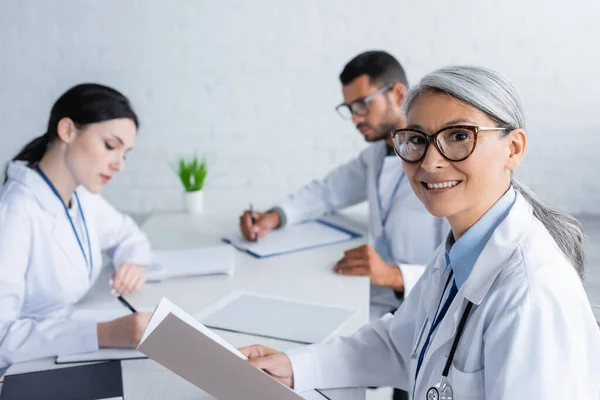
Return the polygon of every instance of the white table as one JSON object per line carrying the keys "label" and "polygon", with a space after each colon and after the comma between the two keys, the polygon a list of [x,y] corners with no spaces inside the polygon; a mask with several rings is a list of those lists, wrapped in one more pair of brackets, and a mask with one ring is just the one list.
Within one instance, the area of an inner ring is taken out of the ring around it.
{"label": "white table", "polygon": [[[154,307],[164,295],[193,315],[216,300],[234,290],[243,290],[315,302],[356,308],[359,312],[343,326],[339,334],[350,334],[368,322],[369,298],[369,282],[367,277],[345,277],[334,274],[331,269],[345,249],[356,246],[365,241],[365,237],[345,243],[261,260],[241,252],[236,253],[236,270],[233,278],[219,277],[188,278],[148,284],[137,294],[127,297],[135,307]],[[155,215],[143,226],[155,249],[179,249],[220,243],[221,238],[236,232],[238,221],[237,214],[221,212],[197,216],[183,214]],[[142,399],[208,399],[212,398],[175,374],[150,360],[131,360],[122,362],[125,398],[129,400]],[[105,279],[100,278],[99,282],[78,307],[122,307],[108,293]],[[237,347],[260,343],[283,350],[295,346],[288,342],[272,340],[240,334],[218,331],[220,335]],[[7,373],[15,373],[60,367],[53,364],[53,359],[44,359],[14,365]],[[365,399],[365,389],[337,389],[324,392],[332,399]],[[350,212],[350,217],[332,216],[332,220],[365,233],[367,228]]]}

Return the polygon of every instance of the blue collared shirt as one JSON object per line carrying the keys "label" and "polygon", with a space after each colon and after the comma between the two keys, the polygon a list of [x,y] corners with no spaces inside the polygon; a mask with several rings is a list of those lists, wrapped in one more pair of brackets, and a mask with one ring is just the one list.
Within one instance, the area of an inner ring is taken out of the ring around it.
{"label": "blue collared shirt", "polygon": [[516,199],[516,191],[512,186],[486,213],[455,242],[452,233],[449,234],[446,243],[446,266],[451,265],[454,274],[454,278],[458,289],[465,283],[471,272],[477,259],[497,227],[506,217],[510,211]]}

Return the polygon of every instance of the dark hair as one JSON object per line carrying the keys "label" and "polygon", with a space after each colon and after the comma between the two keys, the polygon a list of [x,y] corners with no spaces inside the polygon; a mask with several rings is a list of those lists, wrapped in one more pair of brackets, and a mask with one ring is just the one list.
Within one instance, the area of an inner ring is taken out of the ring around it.
{"label": "dark hair", "polygon": [[78,128],[82,128],[89,124],[120,118],[126,118],[132,120],[138,128],[139,121],[128,99],[122,94],[116,90],[106,86],[90,83],[75,85],[62,95],[54,104],[51,110],[46,133],[30,142],[14,157],[13,161],[22,160],[32,164],[40,161],[44,155],[49,144],[58,137],[57,127],[60,120],[64,118],[70,118]]}
{"label": "dark hair", "polygon": [[369,77],[371,82],[379,82],[384,84],[397,83],[401,83],[408,89],[408,81],[405,72],[401,65],[393,56],[386,52],[382,51],[367,51],[356,56],[346,64],[339,77],[342,85],[347,85],[358,77],[365,74]]}

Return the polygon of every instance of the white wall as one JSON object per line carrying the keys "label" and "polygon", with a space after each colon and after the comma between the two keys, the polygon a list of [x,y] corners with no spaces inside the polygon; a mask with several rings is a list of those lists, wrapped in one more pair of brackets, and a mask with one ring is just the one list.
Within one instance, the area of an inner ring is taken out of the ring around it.
{"label": "white wall", "polygon": [[596,213],[600,198],[600,184],[594,160],[600,147],[600,98],[599,1],[583,0],[563,2],[543,0],[387,1],[262,0],[244,1],[177,0],[163,1],[105,0],[0,0],[0,161],[8,160],[26,141],[44,132],[51,103],[70,86],[87,80],[115,86],[131,98],[144,124],[125,171],[108,186],[104,195],[119,207],[133,212],[180,208],[180,187],[168,164],[175,156],[196,150],[209,156],[213,175],[209,187],[213,192],[235,188],[251,188],[281,195],[316,177],[321,177],[332,167],[356,155],[365,144],[349,123],[340,119],[333,109],[342,99],[337,77],[346,61],[359,52],[374,48],[385,49],[400,58],[413,82],[436,67],[449,64],[466,63],[492,67],[507,76],[521,92],[529,119],[529,149],[520,176],[550,202],[576,213]]}

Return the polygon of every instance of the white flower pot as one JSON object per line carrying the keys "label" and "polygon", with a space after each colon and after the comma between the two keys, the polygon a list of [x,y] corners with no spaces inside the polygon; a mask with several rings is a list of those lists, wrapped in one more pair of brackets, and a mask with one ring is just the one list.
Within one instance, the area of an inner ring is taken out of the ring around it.
{"label": "white flower pot", "polygon": [[204,206],[204,193],[203,189],[198,191],[190,192],[184,192],[183,197],[184,204],[185,210],[189,213],[195,214],[199,214],[203,212]]}

